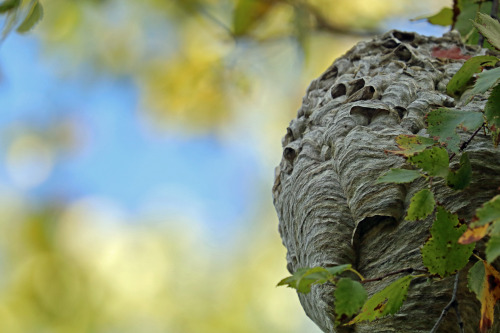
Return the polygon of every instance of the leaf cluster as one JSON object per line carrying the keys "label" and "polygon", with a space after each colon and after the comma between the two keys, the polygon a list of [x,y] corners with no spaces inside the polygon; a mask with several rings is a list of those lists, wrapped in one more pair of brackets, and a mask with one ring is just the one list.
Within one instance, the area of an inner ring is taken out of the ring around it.
{"label": "leaf cluster", "polygon": [[39,0],[30,1],[30,3],[26,5],[24,1],[18,0],[4,0],[0,4],[0,15],[5,15],[5,23],[1,35],[2,40],[14,29],[20,33],[25,33],[31,30],[43,17],[43,8]]}
{"label": "leaf cluster", "polygon": [[[489,236],[486,246],[486,260],[481,259],[471,268],[468,275],[469,287],[476,295],[482,305],[481,311],[480,332],[486,332],[493,324],[494,306],[500,298],[500,275],[491,264],[500,254],[500,194],[494,197],[477,210],[475,216],[468,224],[461,223],[457,214],[449,211],[435,200],[434,189],[435,179],[443,179],[446,185],[457,192],[466,189],[472,181],[472,167],[466,147],[480,130],[491,136],[495,148],[500,143],[500,67],[486,70],[497,65],[500,59],[495,56],[464,57],[460,52],[437,52],[432,55],[439,57],[443,56],[452,59],[468,59],[447,84],[447,93],[456,99],[468,93],[468,102],[478,94],[489,93],[485,109],[481,112],[466,111],[447,108],[439,108],[428,113],[426,120],[428,136],[400,135],[395,138],[398,149],[387,152],[403,156],[407,162],[404,168],[392,169],[377,179],[376,183],[410,183],[422,177],[427,185],[412,196],[405,219],[411,222],[433,218],[430,235],[421,248],[422,260],[429,277],[443,278],[455,274],[465,268],[471,257],[477,241]],[[436,14],[425,18],[431,23],[445,26],[449,25],[460,31],[466,43],[475,43],[484,36],[488,47],[500,50],[500,23],[484,13],[491,10],[491,3],[468,0],[454,1],[454,8],[445,8]],[[365,281],[350,287],[357,290],[356,316],[346,324],[367,320],[371,321],[397,312],[405,299],[409,285],[415,275],[407,275],[397,280],[364,302],[359,288]],[[335,292],[337,317],[353,315],[354,306],[345,311],[344,304],[349,300],[341,298],[351,295],[340,288],[337,277],[332,276],[315,280],[310,284],[319,284],[329,281],[338,287]],[[279,285],[287,284],[301,292],[310,292],[309,285],[305,289],[301,280],[308,277],[308,272],[329,271],[318,267],[298,271],[293,276],[281,281]],[[471,134],[469,140],[462,142],[456,130]],[[458,166],[449,164],[456,155],[460,155]]]}

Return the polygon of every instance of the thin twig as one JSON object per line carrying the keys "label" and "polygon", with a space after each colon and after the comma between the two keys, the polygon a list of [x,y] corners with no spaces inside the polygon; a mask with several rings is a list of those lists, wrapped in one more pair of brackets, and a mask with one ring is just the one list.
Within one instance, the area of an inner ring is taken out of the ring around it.
{"label": "thin twig", "polygon": [[410,267],[408,268],[401,269],[393,272],[390,272],[382,276],[370,279],[365,279],[362,281],[361,282],[362,284],[370,282],[378,281],[382,280],[387,277],[403,273],[407,273],[412,274],[410,273],[416,272],[427,273],[427,271],[422,269],[415,269]]}
{"label": "thin twig", "polygon": [[[471,136],[468,140],[461,144],[459,151],[461,152],[466,149],[467,145],[468,146],[472,140],[485,125],[485,123],[483,123]],[[451,161],[456,155],[454,152],[449,158],[449,161]]]}
{"label": "thin twig", "polygon": [[431,333],[435,333],[439,327],[442,321],[449,310],[453,307],[457,315],[458,324],[460,329],[460,332],[463,333],[464,331],[464,324],[462,320],[460,315],[458,306],[457,295],[459,280],[459,271],[455,276],[454,286],[451,300],[450,301],[442,311],[440,316],[434,326],[430,332]]}

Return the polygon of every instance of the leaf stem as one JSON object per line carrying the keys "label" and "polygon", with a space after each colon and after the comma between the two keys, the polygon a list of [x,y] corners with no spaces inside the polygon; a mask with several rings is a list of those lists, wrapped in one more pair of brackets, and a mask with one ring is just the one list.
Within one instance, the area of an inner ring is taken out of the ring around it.
{"label": "leaf stem", "polygon": [[352,268],[347,269],[351,271],[354,273],[359,277],[362,282],[361,282],[362,284],[364,280],[365,282],[365,278],[356,270]]}
{"label": "leaf stem", "polygon": [[[476,130],[467,141],[464,142],[460,147],[459,151],[461,152],[469,145],[472,140],[485,125],[485,123],[483,123],[480,127],[476,129]],[[454,154],[450,155],[449,160],[450,162],[456,155],[456,153],[452,153]]]}
{"label": "leaf stem", "polygon": [[440,316],[434,326],[430,332],[430,333],[434,333],[436,332],[444,317],[451,308],[454,308],[455,312],[456,312],[458,324],[460,329],[460,332],[463,333],[464,331],[464,324],[461,318],[458,306],[457,295],[459,280],[459,271],[455,276],[455,278],[453,290],[452,297],[450,301],[445,307],[442,311]]}

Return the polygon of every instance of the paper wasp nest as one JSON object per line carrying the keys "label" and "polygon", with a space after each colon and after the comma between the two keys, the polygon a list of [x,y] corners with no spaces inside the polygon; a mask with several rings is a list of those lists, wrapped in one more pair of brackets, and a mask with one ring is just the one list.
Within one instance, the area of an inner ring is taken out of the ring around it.
{"label": "paper wasp nest", "polygon": [[[287,252],[288,270],[293,274],[298,268],[320,266],[327,267],[350,263],[366,278],[374,278],[406,267],[423,268],[420,249],[428,237],[433,215],[424,221],[404,221],[411,196],[426,185],[418,180],[410,184],[376,184],[375,180],[391,168],[401,167],[405,162],[403,158],[385,151],[397,149],[394,139],[398,134],[414,134],[425,135],[425,115],[431,110],[442,106],[477,111],[483,110],[487,98],[479,96],[467,104],[446,95],[446,85],[465,61],[432,56],[434,50],[451,50],[459,48],[462,55],[474,55],[487,54],[488,50],[462,45],[458,33],[451,32],[440,38],[426,37],[413,33],[392,31],[371,41],[359,43],[345,55],[338,59],[317,79],[310,84],[296,118],[292,120],[283,141],[283,158],[276,171],[273,193],[274,203],[279,219],[279,230]],[[306,314],[325,332],[429,332],[451,297],[453,277],[441,281],[413,280],[403,307],[396,315],[352,326],[334,327],[334,286],[327,284],[314,286],[309,294],[298,294]],[[471,217],[477,207],[497,193],[500,185],[500,152],[492,146],[490,137],[479,134],[466,149],[470,155],[473,171],[473,182],[469,188],[457,193],[436,183],[436,199],[448,209],[464,217]],[[466,332],[477,332],[481,306],[466,286],[466,275],[462,273],[459,294],[459,304]],[[458,327],[455,315],[451,310],[440,327],[439,332],[456,332]],[[401,276],[395,276],[365,285],[370,296]],[[459,133],[464,141],[471,133]],[[500,332],[497,319],[493,332]]]}

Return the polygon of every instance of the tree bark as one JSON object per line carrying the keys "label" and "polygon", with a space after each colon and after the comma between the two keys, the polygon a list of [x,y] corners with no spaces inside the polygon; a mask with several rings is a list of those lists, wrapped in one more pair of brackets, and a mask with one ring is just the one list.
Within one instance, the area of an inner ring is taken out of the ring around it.
{"label": "tree bark", "polygon": [[[459,48],[464,55],[488,54],[488,50],[463,45],[457,32],[451,32],[440,38],[426,37],[413,33],[392,31],[370,41],[359,43],[345,55],[338,59],[317,79],[310,84],[296,119],[292,120],[283,141],[283,158],[276,170],[273,192],[274,203],[279,219],[279,231],[287,251],[287,268],[292,273],[301,267],[330,266],[350,263],[366,278],[374,278],[408,267],[423,269],[420,249],[428,237],[434,215],[421,222],[404,220],[412,195],[426,186],[422,179],[409,184],[375,184],[375,180],[391,168],[403,167],[405,159],[385,151],[397,149],[394,139],[398,134],[416,134],[425,136],[425,116],[431,110],[442,106],[475,111],[483,111],[486,100],[484,96],[474,97],[468,104],[465,97],[457,101],[446,95],[446,85],[465,60],[434,58],[432,50]],[[325,332],[429,332],[451,298],[454,277],[441,280],[414,279],[403,307],[396,315],[351,326],[334,327],[334,286],[327,284],[314,286],[309,294],[299,294],[300,301],[307,315]],[[473,171],[473,182],[466,190],[454,192],[439,182],[433,184],[436,191],[436,200],[461,217],[472,218],[476,208],[496,194],[500,185],[500,152],[493,147],[490,138],[480,132],[466,149],[470,155]],[[478,332],[481,305],[467,287],[466,274],[461,273],[458,300],[466,332]],[[459,332],[455,314],[450,311],[437,332]],[[365,285],[370,296],[401,276],[396,275]],[[498,307],[492,332],[500,332]],[[471,134],[461,131],[460,136],[464,142]],[[453,161],[458,166],[458,157]]]}

